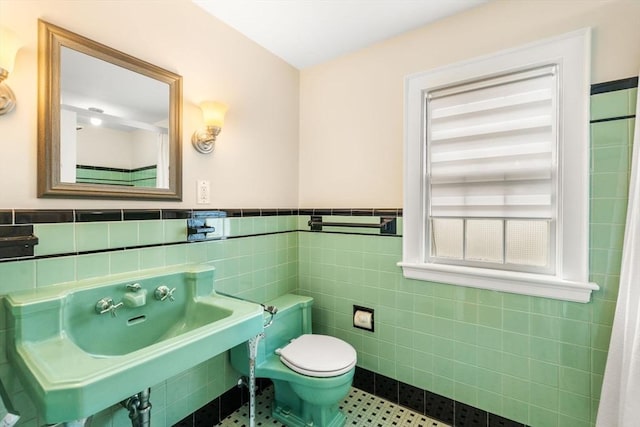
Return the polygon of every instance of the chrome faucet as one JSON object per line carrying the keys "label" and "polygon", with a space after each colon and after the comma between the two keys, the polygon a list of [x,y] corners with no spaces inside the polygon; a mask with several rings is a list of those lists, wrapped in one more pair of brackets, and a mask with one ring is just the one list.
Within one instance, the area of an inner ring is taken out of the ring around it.
{"label": "chrome faucet", "polygon": [[130,291],[136,292],[142,289],[141,285],[138,283],[134,283],[132,284],[128,284],[126,285],[126,289]]}
{"label": "chrome faucet", "polygon": [[176,289],[175,287],[170,289],[170,288],[164,285],[162,285],[155,289],[154,295],[157,300],[163,301],[167,299],[167,297],[170,301],[174,301],[174,299],[173,294]]}
{"label": "chrome faucet", "polygon": [[119,302],[118,304],[115,304],[112,298],[106,297],[101,299],[96,303],[95,307],[95,311],[99,314],[111,313],[112,317],[117,317],[116,310],[122,306],[123,306],[123,302]]}

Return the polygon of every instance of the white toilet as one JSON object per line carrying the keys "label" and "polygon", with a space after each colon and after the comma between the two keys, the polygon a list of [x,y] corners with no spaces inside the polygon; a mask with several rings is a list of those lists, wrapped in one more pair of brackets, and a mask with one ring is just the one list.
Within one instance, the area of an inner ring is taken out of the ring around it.
{"label": "white toilet", "polygon": [[276,349],[275,353],[279,355],[282,362],[291,369],[301,374],[313,377],[332,377],[344,374],[351,370],[355,366],[357,359],[357,355],[355,349],[349,344],[337,338],[325,335],[304,334],[299,337],[294,339],[282,349]]}
{"label": "white toilet", "polygon": [[[347,342],[331,336],[311,334],[311,312],[312,298],[289,294],[268,302],[279,309],[272,323],[265,331],[265,337],[259,341],[255,367],[256,377],[271,379],[274,385],[274,401],[272,407],[272,414],[274,418],[289,427],[342,427],[347,419],[339,409],[339,404],[348,393],[351,386],[357,360],[356,350]],[[231,350],[231,362],[235,369],[244,374],[248,374],[248,354],[247,345],[240,345]]]}

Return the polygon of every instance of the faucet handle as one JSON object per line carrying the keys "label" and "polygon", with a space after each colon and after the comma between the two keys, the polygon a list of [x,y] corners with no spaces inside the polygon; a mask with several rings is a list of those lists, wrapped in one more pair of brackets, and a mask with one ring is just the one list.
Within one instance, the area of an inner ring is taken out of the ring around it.
{"label": "faucet handle", "polygon": [[100,314],[110,313],[112,317],[117,317],[117,313],[116,310],[122,306],[123,306],[123,302],[117,303],[119,304],[114,304],[113,298],[106,297],[101,299],[96,303],[95,307],[95,311]]}
{"label": "faucet handle", "polygon": [[171,289],[164,285],[162,285],[155,289],[154,295],[157,300],[163,301],[167,299],[167,297],[170,301],[174,301],[174,299],[173,294],[176,289],[175,287]]}
{"label": "faucet handle", "polygon": [[109,311],[110,311],[112,317],[117,317],[117,309],[123,306],[123,302],[122,301],[112,306]]}

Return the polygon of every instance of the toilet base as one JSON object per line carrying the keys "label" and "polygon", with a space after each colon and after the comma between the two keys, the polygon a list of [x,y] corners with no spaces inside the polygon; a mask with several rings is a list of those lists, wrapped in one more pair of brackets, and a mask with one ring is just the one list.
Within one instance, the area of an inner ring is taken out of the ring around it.
{"label": "toilet base", "polygon": [[334,412],[332,417],[321,424],[319,424],[313,421],[306,421],[292,412],[290,408],[285,408],[274,404],[274,408],[272,410],[272,414],[273,418],[288,427],[343,427],[346,422],[346,417],[341,411]]}
{"label": "toilet base", "polygon": [[[350,380],[345,386],[334,389],[329,393],[324,392],[320,394],[316,393],[317,399],[304,400],[294,390],[291,383],[285,381],[273,380],[274,386],[274,400],[272,406],[272,416],[278,421],[288,427],[341,427],[345,425],[346,419],[345,415],[339,410],[339,404],[344,396],[347,394],[350,386]],[[315,391],[309,389],[310,394]]]}

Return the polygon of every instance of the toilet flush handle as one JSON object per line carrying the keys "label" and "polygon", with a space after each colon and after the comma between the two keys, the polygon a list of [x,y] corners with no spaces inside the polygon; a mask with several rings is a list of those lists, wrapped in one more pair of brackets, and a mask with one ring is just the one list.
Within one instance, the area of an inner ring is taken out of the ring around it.
{"label": "toilet flush handle", "polygon": [[264,322],[263,327],[263,328],[267,328],[273,323],[274,317],[278,310],[278,308],[272,305],[268,305],[260,304],[262,307],[264,312],[268,313],[270,316],[269,320]]}

